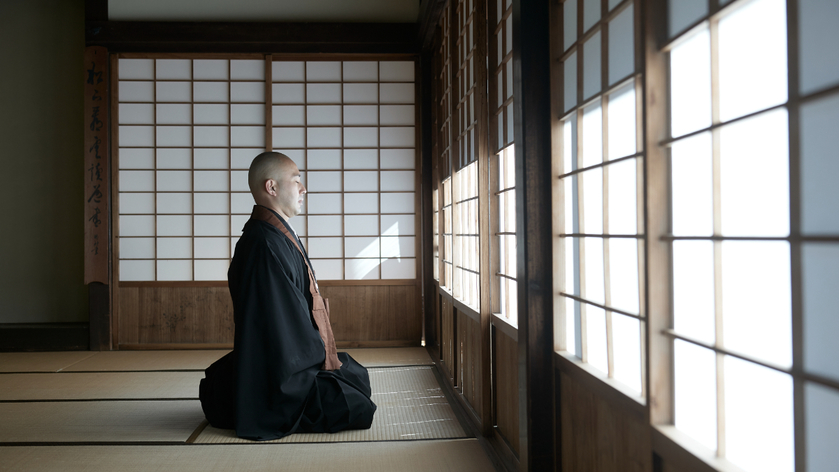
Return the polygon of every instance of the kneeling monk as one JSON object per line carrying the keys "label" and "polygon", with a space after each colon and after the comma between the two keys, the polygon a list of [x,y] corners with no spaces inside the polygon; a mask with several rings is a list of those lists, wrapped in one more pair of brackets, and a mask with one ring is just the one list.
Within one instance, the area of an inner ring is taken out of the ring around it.
{"label": "kneeling monk", "polygon": [[320,295],[308,256],[287,220],[300,213],[305,190],[298,168],[291,159],[281,153],[267,152],[256,156],[249,169],[249,186],[257,204],[238,241],[228,273],[228,281],[234,309],[235,330],[233,351],[210,366],[200,384],[200,400],[206,417],[213,427],[236,430],[238,437],[256,440],[277,439],[295,432],[335,432],[347,429],[368,429],[371,425],[376,406],[370,399],[371,391],[367,370],[345,353],[337,353],[328,316],[328,306]]}

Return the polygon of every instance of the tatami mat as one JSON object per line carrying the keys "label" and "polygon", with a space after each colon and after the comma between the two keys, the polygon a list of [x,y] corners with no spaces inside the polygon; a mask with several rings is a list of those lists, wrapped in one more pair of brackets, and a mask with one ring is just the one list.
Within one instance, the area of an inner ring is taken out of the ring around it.
{"label": "tatami mat", "polygon": [[155,371],[178,370],[204,370],[211,364],[229,352],[229,350],[165,350],[161,351],[116,351],[100,352],[95,355],[73,365],[65,370],[69,372],[90,371],[94,372],[107,371]]}
{"label": "tatami mat", "polygon": [[134,472],[157,471],[200,472],[225,472],[233,470],[260,472],[264,471],[327,472],[418,472],[423,471],[458,472],[485,472],[494,470],[476,439],[465,440],[333,444],[231,445],[205,446],[194,445],[176,446],[104,446],[0,447],[0,470],[12,470],[22,472],[58,471],[75,472]]}
{"label": "tatami mat", "polygon": [[81,351],[64,351],[62,352],[8,352],[0,353],[0,372],[58,372],[81,361],[97,354],[97,352]]}
{"label": "tatami mat", "polygon": [[198,399],[198,384],[204,376],[203,372],[100,372],[95,373],[42,373],[6,374],[0,377],[0,401],[21,400],[70,400],[93,399],[158,399],[185,398]]}
{"label": "tatami mat", "polygon": [[199,400],[178,401],[113,401],[65,402],[0,403],[0,443],[23,442],[185,442],[204,419]]}
{"label": "tatami mat", "polygon": [[[333,434],[294,434],[273,442],[291,443],[308,442],[379,441],[424,439],[461,438],[467,436],[443,394],[431,367],[415,367],[372,368],[368,370],[370,375],[372,394],[371,398],[378,406],[372,426],[369,430],[345,431]],[[197,439],[195,443],[246,443],[250,441],[236,437],[233,430],[222,430],[208,426]]]}
{"label": "tatami mat", "polygon": [[339,351],[345,351],[351,355],[357,362],[366,367],[412,366],[413,365],[432,365],[433,362],[425,347],[409,347],[407,348],[367,348],[339,349]]}

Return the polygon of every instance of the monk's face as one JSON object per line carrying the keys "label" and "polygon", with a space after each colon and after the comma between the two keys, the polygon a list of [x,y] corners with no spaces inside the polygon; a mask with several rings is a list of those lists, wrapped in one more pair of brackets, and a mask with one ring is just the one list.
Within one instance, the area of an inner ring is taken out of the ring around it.
{"label": "monk's face", "polygon": [[279,170],[278,183],[276,202],[277,208],[287,219],[296,216],[302,211],[303,195],[307,192],[305,187],[302,183],[299,169],[293,162],[289,161]]}

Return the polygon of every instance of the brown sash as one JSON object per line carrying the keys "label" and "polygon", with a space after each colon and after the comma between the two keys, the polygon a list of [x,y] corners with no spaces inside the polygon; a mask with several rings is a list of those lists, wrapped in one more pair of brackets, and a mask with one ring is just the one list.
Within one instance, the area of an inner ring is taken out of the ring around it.
{"label": "brown sash", "polygon": [[312,270],[305,255],[297,242],[296,238],[291,235],[286,227],[273,212],[265,207],[256,205],[253,210],[251,218],[264,221],[279,229],[294,245],[298,250],[307,266],[313,305],[312,315],[314,319],[325,347],[325,361],[323,370],[338,370],[342,364],[338,359],[336,346],[329,318],[329,309],[328,300],[321,296]]}

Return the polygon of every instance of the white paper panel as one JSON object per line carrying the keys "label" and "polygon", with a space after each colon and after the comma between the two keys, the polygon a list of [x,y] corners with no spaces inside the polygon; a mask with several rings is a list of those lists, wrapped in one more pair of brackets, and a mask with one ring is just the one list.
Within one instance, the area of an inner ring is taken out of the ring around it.
{"label": "white paper panel", "polygon": [[836,150],[839,149],[839,134],[835,133],[839,125],[839,97],[835,94],[826,98],[804,104],[801,108],[801,176],[802,232],[812,234],[839,234],[839,187],[835,184],[836,176],[839,176],[839,161]]}
{"label": "white paper panel", "polygon": [[380,105],[381,125],[415,125],[415,109],[414,105]]}
{"label": "white paper panel", "polygon": [[329,194],[308,194],[307,197],[308,202],[307,211],[308,214],[338,214],[342,213],[342,201],[341,194],[337,193],[331,193]]}
{"label": "white paper panel", "polygon": [[642,379],[641,368],[641,325],[639,320],[613,313],[612,320],[612,328],[614,359],[614,379],[629,387],[635,392],[636,396],[640,396]]}
{"label": "white paper panel", "polygon": [[381,255],[385,258],[394,258],[415,257],[415,236],[402,236],[394,237],[386,236],[381,238]]}
{"label": "white paper panel", "polygon": [[226,82],[194,82],[193,84],[194,102],[227,102],[229,95],[229,84]]}
{"label": "white paper panel", "polygon": [[248,124],[259,125],[265,123],[265,105],[249,104],[233,104],[231,107],[231,124]]}
{"label": "white paper panel", "polygon": [[671,148],[672,208],[672,226],[673,234],[679,236],[695,235],[700,236],[711,235],[713,230],[713,202],[711,138],[710,133],[706,132],[689,138],[675,142]]}
{"label": "white paper panel", "polygon": [[636,123],[636,106],[635,85],[633,81],[627,85],[610,94],[608,98],[608,159],[615,159],[634,154],[637,149],[636,138],[637,134]]}
{"label": "white paper panel", "polygon": [[153,79],[154,64],[152,59],[121,59],[118,60],[119,79]]}
{"label": "white paper panel", "polygon": [[602,115],[602,110],[599,99],[593,104],[585,108],[583,112],[582,127],[582,163],[581,167],[586,168],[603,162]]}
{"label": "white paper panel", "polygon": [[378,206],[379,194],[375,193],[346,193],[344,196],[344,212],[348,214],[357,213],[378,213],[379,208]]}
{"label": "white paper panel", "polygon": [[835,60],[836,52],[834,45],[839,44],[839,28],[836,27],[839,16],[839,2],[820,0],[798,0],[799,25],[798,30],[800,37],[799,42],[800,64],[800,89],[802,94],[807,94],[839,82],[839,61]]}
{"label": "white paper panel", "polygon": [[569,56],[567,60],[563,62],[564,90],[564,111],[568,111],[575,107],[577,103],[577,53],[575,52]]}
{"label": "white paper panel", "polygon": [[227,168],[229,164],[229,153],[227,149],[194,149],[194,168],[198,169],[207,168]]}
{"label": "white paper panel", "polygon": [[228,61],[221,59],[196,59],[192,61],[193,69],[193,80],[226,80],[229,78],[228,73]]}
{"label": "white paper panel", "polygon": [[668,0],[668,29],[670,37],[672,37],[700,19],[708,13],[708,3],[694,0]]}
{"label": "white paper panel", "polygon": [[154,175],[152,171],[119,171],[119,186],[121,191],[154,191]]}
{"label": "white paper panel", "polygon": [[157,252],[158,258],[170,258],[175,259],[192,258],[193,253],[192,248],[193,242],[192,238],[157,238]]}
{"label": "white paper panel", "polygon": [[305,79],[305,73],[304,62],[300,61],[276,61],[272,63],[272,82],[303,82]]}
{"label": "white paper panel", "polygon": [[714,352],[680,340],[674,340],[674,364],[675,427],[680,430],[713,452],[717,447],[717,428],[716,377],[715,356]]}
{"label": "white paper panel", "polygon": [[835,390],[813,383],[805,384],[806,426],[806,437],[807,471],[831,471],[839,462],[839,456],[835,447],[835,438],[839,437],[839,393]]}
{"label": "white paper panel", "polygon": [[119,81],[119,102],[154,102],[154,95],[153,82],[135,82]]}
{"label": "white paper panel", "polygon": [[[505,50],[504,51],[505,56],[512,51],[513,39],[513,15],[511,14],[506,20],[505,30],[506,38]],[[513,77],[509,76],[510,82],[512,82],[512,78]]]}
{"label": "white paper panel", "polygon": [[265,102],[265,86],[264,82],[233,82],[230,84],[231,102]]}
{"label": "white paper panel", "polygon": [[323,61],[325,62],[306,62],[306,80],[309,82],[341,82],[341,62]]}
{"label": "white paper panel", "polygon": [[379,143],[378,140],[378,132],[379,128],[367,127],[344,127],[343,130],[345,147],[377,147]]}
{"label": "white paper panel", "polygon": [[197,236],[226,236],[230,235],[228,215],[199,215],[194,216],[195,234]]}
{"label": "white paper panel", "polygon": [[306,121],[308,125],[342,125],[341,114],[341,105],[324,105],[322,106],[308,106],[306,113]]}
{"label": "white paper panel", "polygon": [[414,61],[380,61],[380,76],[379,80],[382,82],[414,82]]}
{"label": "white paper panel", "polygon": [[343,84],[343,103],[364,103],[375,104],[378,100],[378,85],[374,83],[364,83],[360,84]]}
{"label": "white paper panel", "polygon": [[239,147],[264,146],[265,142],[265,131],[264,127],[258,126],[233,126],[231,129],[231,145]]}
{"label": "white paper panel", "polygon": [[250,214],[255,203],[251,194],[249,193],[230,193],[231,207],[231,212],[241,214]]}
{"label": "white paper panel", "polygon": [[127,259],[140,258],[153,259],[155,254],[154,239],[152,238],[119,238],[119,255],[120,259]]}
{"label": "white paper panel", "polygon": [[378,63],[370,61],[347,61],[343,63],[343,82],[374,82],[378,80]]}
{"label": "white paper panel", "polygon": [[415,127],[381,127],[381,147],[413,147],[415,144]]}
{"label": "white paper panel", "polygon": [[381,279],[416,279],[416,260],[412,258],[403,258],[401,259],[386,259],[382,261],[381,268]]}
{"label": "white paper panel", "polygon": [[188,191],[192,190],[191,182],[192,176],[190,171],[157,171],[157,191]]}
{"label": "white paper panel", "polygon": [[293,230],[298,234],[298,237],[303,237],[307,235],[306,227],[307,229],[306,220],[306,216],[299,215],[291,218],[286,222],[291,225]]}
{"label": "white paper panel", "polygon": [[181,281],[192,280],[192,261],[188,260],[157,260],[157,280],[166,281]]}
{"label": "white paper panel", "polygon": [[381,152],[381,169],[415,169],[416,154],[415,149],[383,149]]}
{"label": "white paper panel", "polygon": [[194,138],[194,145],[197,147],[225,147],[229,145],[229,128],[225,126],[196,126],[193,128]]}
{"label": "white paper panel", "polygon": [[229,107],[225,104],[195,104],[193,107],[193,120],[195,124],[229,124]]}
{"label": "white paper panel", "polygon": [[293,148],[301,148],[305,147],[305,128],[272,128],[272,138],[274,149]]}
{"label": "white paper panel", "polygon": [[318,280],[332,280],[341,279],[343,271],[342,260],[338,259],[316,259],[311,261]]}
{"label": "white paper panel", "polygon": [[240,238],[236,237],[232,237],[234,238],[230,238],[230,253],[231,255],[235,254],[235,248]]}
{"label": "white paper panel", "polygon": [[119,142],[120,146],[145,146],[149,147],[154,146],[154,127],[150,126],[129,126],[121,125],[119,128]]}
{"label": "white paper panel", "polygon": [[227,281],[227,271],[229,267],[229,262],[226,260],[198,260],[194,261],[195,275],[194,274],[195,280],[204,280]]}
{"label": "white paper panel", "polygon": [[159,215],[157,218],[157,236],[192,236],[192,217],[185,215]]}
{"label": "white paper panel", "polygon": [[120,281],[147,281],[154,280],[154,261],[145,261],[121,260],[119,264],[120,269],[120,273],[119,275]]}
{"label": "white paper panel", "polygon": [[249,188],[247,178],[248,171],[231,171],[231,191],[249,191]]}
{"label": "white paper panel", "polygon": [[194,250],[195,258],[208,258],[225,259],[229,258],[229,238],[194,238]]}
{"label": "white paper panel", "polygon": [[637,314],[640,312],[639,299],[638,254],[638,242],[634,239],[611,238],[609,242],[610,254],[610,284],[611,306],[628,312]]}
{"label": "white paper panel", "polygon": [[344,173],[344,190],[348,192],[361,191],[374,191],[378,190],[378,173],[373,171],[348,171]]}
{"label": "white paper panel", "polygon": [[583,31],[585,32],[593,26],[599,21],[601,14],[601,4],[600,0],[583,0]]}
{"label": "white paper panel", "polygon": [[272,124],[276,126],[283,125],[292,125],[301,126],[305,125],[305,120],[306,116],[305,111],[305,107],[301,106],[273,106],[272,115]]}
{"label": "white paper panel", "polygon": [[[194,193],[194,213],[202,214],[203,213],[228,213],[229,207],[229,200],[228,193]],[[240,194],[232,194],[236,196]]]}
{"label": "white paper panel", "polygon": [[343,257],[342,244],[342,238],[338,237],[326,238],[318,238],[310,237],[307,242],[308,244],[307,251],[309,254],[310,258],[338,258]]}
{"label": "white paper panel", "polygon": [[125,216],[121,215],[119,218],[119,236],[154,236],[154,216]]}
{"label": "white paper panel", "polygon": [[189,102],[192,98],[190,82],[156,82],[156,95],[155,97],[157,102]]}
{"label": "white paper panel", "polygon": [[839,367],[835,361],[839,352],[839,345],[834,341],[839,328],[839,317],[836,310],[839,305],[839,295],[835,289],[839,281],[839,246],[832,244],[805,243],[802,248],[803,272],[804,352],[804,363],[807,371],[839,381]]}
{"label": "white paper panel", "polygon": [[583,98],[586,99],[596,94],[601,90],[601,33],[597,32],[583,44]]}
{"label": "white paper panel", "polygon": [[[154,149],[125,149],[121,148],[119,151],[119,169],[152,169],[154,166]],[[121,182],[119,187],[122,187]]]}
{"label": "white paper panel", "polygon": [[709,241],[673,241],[673,273],[674,287],[673,291],[674,309],[674,328],[678,332],[706,342],[713,343],[715,339],[714,303],[714,259],[713,244]]}
{"label": "white paper panel", "polygon": [[385,236],[415,236],[415,217],[412,215],[381,215],[381,234]]}
{"label": "white paper panel", "polygon": [[[348,236],[373,235],[379,235],[378,217],[374,215],[348,215],[344,217],[344,234]],[[373,195],[373,199],[377,210],[378,202],[374,193],[369,195]],[[354,196],[363,194],[350,194],[346,197]],[[376,213],[377,211],[372,212]]]}
{"label": "white paper panel", "polygon": [[157,136],[157,146],[164,147],[168,146],[185,147],[192,146],[192,129],[188,126],[156,126]]}
{"label": "white paper panel", "polygon": [[231,222],[232,236],[241,236],[242,232],[242,229],[250,218],[250,214],[246,215],[231,215]]}
{"label": "white paper panel", "polygon": [[[248,169],[254,157],[263,152],[265,149],[253,148],[251,149],[231,149],[231,168],[236,169]],[[291,157],[294,158],[291,154],[287,154]]]}
{"label": "white paper panel", "polygon": [[156,193],[157,209],[157,213],[164,214],[187,214],[192,213],[193,209],[192,201],[193,193]]}
{"label": "white paper panel", "polygon": [[381,213],[415,213],[414,197],[414,193],[388,193],[381,195]]}
{"label": "white paper panel", "polygon": [[602,168],[595,168],[579,174],[579,181],[582,186],[582,201],[580,206],[582,207],[582,232],[588,234],[603,234],[603,175]]}
{"label": "white paper panel", "polygon": [[636,159],[629,159],[608,166],[608,207],[609,234],[637,234],[637,190]]}
{"label": "white paper panel", "polygon": [[341,151],[336,149],[314,149],[308,151],[307,162],[309,169],[322,169],[335,170],[341,168]]}
{"label": "white paper panel", "polygon": [[153,110],[154,106],[151,104],[127,104],[121,103],[119,106],[119,124],[154,124],[154,114]]}
{"label": "white paper panel", "polygon": [[226,171],[194,171],[194,187],[195,191],[227,191],[229,187],[229,173]]}
{"label": "white paper panel", "polygon": [[381,174],[381,190],[386,191],[407,191],[415,189],[415,171],[383,171]]}
{"label": "white paper panel", "polygon": [[378,108],[374,105],[351,105],[343,107],[343,123],[346,125],[378,125]]}
{"label": "white paper panel", "polygon": [[307,216],[308,236],[341,236],[342,230],[342,225],[341,216]]}
{"label": "white paper panel", "polygon": [[155,69],[157,79],[166,79],[187,80],[191,80],[191,61],[187,59],[157,59]]}
{"label": "white paper panel", "polygon": [[584,298],[602,304],[604,300],[605,291],[604,284],[604,242],[603,238],[587,237],[583,238],[585,254],[584,258],[585,264],[585,274],[583,274],[586,283],[585,288]]}
{"label": "white paper panel", "polygon": [[331,84],[306,84],[306,101],[311,104],[316,103],[341,104],[341,84]]}
{"label": "white paper panel", "polygon": [[344,151],[344,169],[374,169],[378,168],[378,151],[375,149],[348,149]]}
{"label": "white paper panel", "polygon": [[379,279],[379,259],[347,259],[344,261],[345,265],[345,279],[350,280],[373,279]]}
{"label": "white paper panel", "polygon": [[577,1],[564,1],[562,5],[563,13],[563,49],[566,50],[577,40]]}
{"label": "white paper panel", "polygon": [[609,84],[613,84],[618,80],[631,74],[635,70],[634,51],[635,42],[634,39],[634,30],[633,5],[626,8],[615,18],[609,24],[608,52],[609,70]]}
{"label": "white paper panel", "polygon": [[261,60],[231,60],[230,64],[231,76],[231,80],[265,80],[265,61]]}
{"label": "white paper panel", "polygon": [[158,104],[157,107],[156,120],[157,124],[178,124],[187,125],[192,123],[192,112],[190,104]]}
{"label": "white paper panel", "polygon": [[344,239],[346,251],[346,257],[351,258],[374,258],[378,259],[380,256],[380,242],[378,237],[346,237]]}
{"label": "white paper panel", "polygon": [[380,86],[380,103],[395,103],[410,104],[414,103],[415,88],[413,83],[382,83]]}
{"label": "white paper panel", "polygon": [[149,214],[154,213],[154,193],[119,193],[119,214]]}
{"label": "white paper panel", "polygon": [[294,83],[289,84],[272,84],[272,102],[275,104],[301,104],[305,102],[304,93],[304,84]]}
{"label": "white paper panel", "polygon": [[307,137],[307,147],[312,148],[341,148],[341,127],[317,128],[310,127],[306,129]]}

